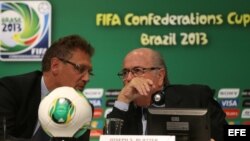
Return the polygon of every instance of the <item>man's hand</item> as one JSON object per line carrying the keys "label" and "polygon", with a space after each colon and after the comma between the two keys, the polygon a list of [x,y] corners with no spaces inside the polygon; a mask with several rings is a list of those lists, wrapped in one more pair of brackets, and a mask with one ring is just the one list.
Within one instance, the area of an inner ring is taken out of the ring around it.
{"label": "man's hand", "polygon": [[155,86],[151,80],[150,79],[146,79],[141,77],[134,77],[130,82],[125,85],[118,96],[118,101],[122,101],[126,103],[129,103],[135,99],[140,96],[147,96],[153,92],[155,88]]}

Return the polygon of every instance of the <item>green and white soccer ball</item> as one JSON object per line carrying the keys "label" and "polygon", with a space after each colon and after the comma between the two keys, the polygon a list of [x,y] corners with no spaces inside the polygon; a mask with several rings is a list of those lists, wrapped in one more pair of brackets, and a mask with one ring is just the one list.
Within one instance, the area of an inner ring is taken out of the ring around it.
{"label": "green and white soccer ball", "polygon": [[88,101],[83,94],[79,91],[78,91],[71,87],[69,87],[63,86],[65,87],[60,87],[55,89],[46,96],[41,102],[39,106],[38,115],[39,121],[42,127],[47,134],[52,137],[72,137],[77,138],[86,132],[86,131],[90,126],[90,125],[92,118],[92,110],[91,106]]}

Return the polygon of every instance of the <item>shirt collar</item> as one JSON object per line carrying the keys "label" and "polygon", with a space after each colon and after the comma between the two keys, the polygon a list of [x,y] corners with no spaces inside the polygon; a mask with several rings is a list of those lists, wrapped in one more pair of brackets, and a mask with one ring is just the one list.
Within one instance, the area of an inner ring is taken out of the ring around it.
{"label": "shirt collar", "polygon": [[41,99],[43,99],[49,92],[46,86],[44,81],[44,77],[42,75],[41,84]]}

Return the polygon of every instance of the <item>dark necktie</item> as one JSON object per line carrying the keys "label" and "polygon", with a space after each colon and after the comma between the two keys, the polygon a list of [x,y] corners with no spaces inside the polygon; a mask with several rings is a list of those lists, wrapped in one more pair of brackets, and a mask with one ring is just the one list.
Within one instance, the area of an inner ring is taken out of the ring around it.
{"label": "dark necktie", "polygon": [[141,134],[143,134],[143,129],[142,118],[143,116],[144,120],[147,120],[147,108],[136,107],[138,108],[136,108],[137,116],[138,130],[139,134],[143,135]]}
{"label": "dark necktie", "polygon": [[137,124],[138,134],[141,135],[142,135],[143,130],[142,127],[143,129],[142,124],[142,108],[140,107],[136,107],[136,116],[137,114],[136,118],[137,122],[136,120]]}

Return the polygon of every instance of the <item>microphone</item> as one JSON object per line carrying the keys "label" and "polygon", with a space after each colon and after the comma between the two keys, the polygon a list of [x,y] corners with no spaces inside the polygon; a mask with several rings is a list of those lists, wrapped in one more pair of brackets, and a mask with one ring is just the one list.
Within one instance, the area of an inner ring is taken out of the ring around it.
{"label": "microphone", "polygon": [[165,92],[167,87],[165,85],[162,90],[157,92],[156,93],[152,95],[152,101],[153,103],[152,104],[157,106],[161,106],[165,104],[165,94],[166,96]]}

